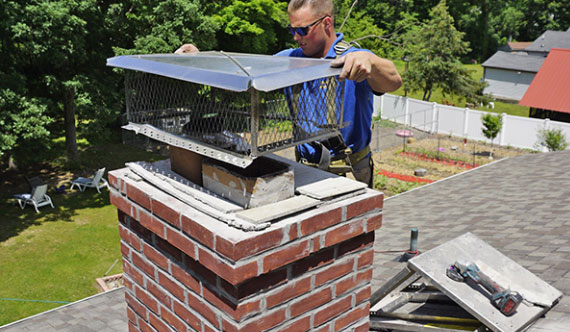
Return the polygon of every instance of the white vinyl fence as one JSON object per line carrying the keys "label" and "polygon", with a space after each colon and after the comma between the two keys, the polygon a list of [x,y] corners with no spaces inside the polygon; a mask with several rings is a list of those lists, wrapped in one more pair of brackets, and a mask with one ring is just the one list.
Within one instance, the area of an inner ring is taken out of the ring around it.
{"label": "white vinyl fence", "polygon": [[[374,103],[374,115],[389,120],[408,126],[436,134],[445,134],[473,140],[488,141],[481,131],[483,125],[480,117],[487,112],[438,104],[434,102],[427,102],[405,97],[386,94],[382,96],[375,96]],[[566,138],[570,140],[570,123],[507,115],[502,112],[503,122],[502,130],[493,143],[520,148],[537,149],[538,131],[543,128],[548,129],[558,128],[562,130]]]}

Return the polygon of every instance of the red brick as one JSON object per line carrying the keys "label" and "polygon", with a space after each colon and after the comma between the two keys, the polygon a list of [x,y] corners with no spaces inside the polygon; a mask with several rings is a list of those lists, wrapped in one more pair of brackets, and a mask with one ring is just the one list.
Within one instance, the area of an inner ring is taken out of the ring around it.
{"label": "red brick", "polygon": [[204,325],[204,332],[217,332],[216,330],[212,329],[209,325],[205,324]]}
{"label": "red brick", "polygon": [[310,234],[314,233],[318,231],[332,226],[342,221],[342,208],[337,208],[337,209],[320,214],[302,221],[300,226],[301,232],[301,236],[306,236]]}
{"label": "red brick", "polygon": [[118,179],[112,172],[108,172],[107,177],[109,186],[113,188],[118,189],[119,187],[118,183]]}
{"label": "red brick", "polygon": [[252,256],[265,250],[279,246],[283,240],[284,234],[282,229],[277,229],[271,231],[265,232],[236,243],[233,243],[219,236],[216,237],[216,251],[235,262],[241,259]]}
{"label": "red brick", "polygon": [[117,209],[118,221],[119,219],[120,224],[127,226],[127,217],[128,217],[124,212],[119,209]]}
{"label": "red brick", "polygon": [[352,290],[357,287],[362,285],[366,283],[369,283],[372,277],[372,269],[371,269],[358,273],[352,277],[340,281],[336,283],[336,295],[338,296]]}
{"label": "red brick", "polygon": [[128,332],[140,332],[140,329],[139,331],[138,327],[135,322],[133,322],[129,321],[128,324]]}
{"label": "red brick", "polygon": [[310,253],[310,242],[307,240],[294,244],[291,244],[284,246],[277,251],[271,254],[266,255],[263,260],[263,272],[265,273],[278,268],[286,265],[308,256]]}
{"label": "red brick", "polygon": [[132,264],[125,260],[123,260],[123,272],[131,278],[135,282],[140,285],[144,285],[143,275],[135,269],[132,265]]}
{"label": "red brick", "polygon": [[152,243],[153,241],[153,233],[146,228],[141,225],[138,221],[130,217],[129,218],[129,224],[130,228],[129,228],[132,233],[133,234],[138,237],[143,241],[147,242],[148,243]]}
{"label": "red brick", "polygon": [[323,305],[331,300],[331,292],[330,288],[326,288],[319,291],[290,305],[290,309],[291,317],[295,317],[303,314],[318,307]]}
{"label": "red brick", "polygon": [[287,272],[286,267],[282,269],[276,270],[245,281],[236,286],[222,280],[220,287],[230,295],[239,300],[251,295],[270,290],[287,281]]}
{"label": "red brick", "polygon": [[156,332],[156,330],[149,325],[149,324],[144,321],[140,319],[139,319],[138,323],[140,328],[140,331],[145,332]]}
{"label": "red brick", "polygon": [[147,229],[151,232],[157,235],[162,238],[165,238],[165,224],[159,219],[152,215],[148,212],[142,209],[137,209],[139,214],[139,221],[142,226]]}
{"label": "red brick", "polygon": [[226,262],[203,249],[199,247],[199,261],[202,265],[233,285],[237,285],[237,284],[254,277],[257,276],[258,268],[257,262],[253,261],[240,266],[239,267],[231,266]]}
{"label": "red brick", "polygon": [[252,313],[258,312],[260,309],[260,299],[256,300],[247,302],[241,302],[237,305],[222,296],[222,297],[219,296],[206,287],[203,287],[203,298],[207,300],[211,304],[222,311],[231,316],[234,320],[239,321],[244,317]]}
{"label": "red brick", "polygon": [[201,319],[197,316],[191,312],[183,305],[176,301],[173,301],[173,307],[174,311],[178,317],[179,317],[189,325],[189,326],[198,331],[201,331]]}
{"label": "red brick", "polygon": [[167,241],[164,239],[159,238],[155,238],[154,246],[158,250],[163,254],[168,257],[171,261],[175,263],[180,264],[182,263],[182,258],[183,254],[182,251],[175,247]]}
{"label": "red brick", "polygon": [[365,288],[357,292],[355,295],[356,302],[355,302],[357,305],[365,301],[369,301],[371,296],[371,286],[369,285],[368,284]]}
{"label": "red brick", "polygon": [[355,217],[371,211],[377,209],[382,209],[383,205],[383,194],[378,192],[373,196],[353,203],[346,207],[346,219],[349,220]]}
{"label": "red brick", "polygon": [[358,259],[357,268],[360,269],[369,266],[373,263],[374,251],[373,247],[360,254],[358,255]]}
{"label": "red brick", "polygon": [[146,290],[144,290],[137,286],[135,286],[135,293],[138,300],[140,301],[155,313],[158,313],[158,303],[153,297],[148,294]]}
{"label": "red brick", "polygon": [[[185,271],[192,271],[194,275],[199,276],[200,280],[202,280],[209,284],[216,285],[219,279],[217,274],[213,272],[207,268],[199,262],[184,254]],[[220,282],[228,282],[222,279],[221,278]],[[171,266],[172,268],[172,263]]]}
{"label": "red brick", "polygon": [[[152,213],[157,216],[176,227],[180,229],[180,211],[175,210],[162,201],[153,198],[151,202],[152,208]],[[174,198],[168,197],[167,200],[175,200]]]}
{"label": "red brick", "polygon": [[131,203],[124,197],[119,193],[111,189],[110,194],[110,203],[122,211],[126,214],[132,216],[131,211]]}
{"label": "red brick", "polygon": [[333,265],[328,267],[324,270],[316,274],[315,279],[315,283],[314,287],[318,287],[325,283],[333,280],[352,272],[354,264],[354,260],[349,260],[341,264],[336,263]]}
{"label": "red brick", "polygon": [[278,330],[278,332],[300,332],[309,331],[311,327],[310,316],[306,316],[286,326],[281,329]]}
{"label": "red brick", "polygon": [[144,253],[148,259],[161,268],[165,270],[168,270],[168,261],[166,257],[162,255],[162,254],[152,247],[145,243],[143,245],[143,249]]}
{"label": "red brick", "polygon": [[153,279],[155,278],[155,270],[154,266],[149,263],[142,258],[141,256],[134,252],[132,252],[132,260],[135,266],[142,270],[145,273]]}
{"label": "red brick", "polygon": [[332,323],[331,323],[324,325],[315,329],[314,327],[311,331],[318,332],[329,332],[331,328]]}
{"label": "red brick", "polygon": [[343,329],[349,325],[360,320],[365,318],[368,319],[369,313],[369,302],[366,305],[358,307],[352,310],[335,321],[335,332]]}
{"label": "red brick", "polygon": [[151,313],[149,313],[149,321],[152,326],[159,332],[171,332],[171,328],[170,330],[167,325],[164,323],[162,319]]}
{"label": "red brick", "polygon": [[338,252],[337,255],[337,259],[346,255],[352,253],[359,251],[367,247],[372,248],[374,241],[374,232],[369,232],[371,233],[366,233],[345,241],[339,244]]}
{"label": "red brick", "polygon": [[266,305],[268,309],[280,304],[284,303],[292,299],[300,296],[309,292],[311,288],[311,276],[309,276],[294,282],[290,282],[290,284],[276,293],[275,293],[266,297]]}
{"label": "red brick", "polygon": [[161,317],[166,323],[172,327],[177,331],[187,331],[187,327],[185,323],[175,315],[173,314],[168,310],[164,307],[161,307]]}
{"label": "red brick", "polygon": [[372,232],[376,230],[381,228],[382,225],[383,215],[384,214],[380,213],[367,217],[366,222],[366,232]]}
{"label": "red brick", "polygon": [[312,252],[317,252],[324,248],[321,247],[323,246],[321,245],[323,237],[322,235],[319,235],[311,238],[312,248],[313,246]]}
{"label": "red brick", "polygon": [[151,209],[151,199],[149,195],[134,185],[128,182],[126,184],[126,189],[127,197],[141,206],[150,211]]}
{"label": "red brick", "polygon": [[261,318],[256,318],[254,321],[240,329],[242,331],[264,331],[276,326],[286,320],[286,309],[280,309],[264,316]]}
{"label": "red brick", "polygon": [[121,251],[122,255],[125,259],[130,260],[130,250],[128,246],[127,246],[122,240],[120,244],[121,247]]}
{"label": "red brick", "polygon": [[211,324],[215,326],[219,326],[218,319],[218,315],[214,312],[213,307],[206,302],[199,298],[191,292],[187,292],[188,296],[188,303],[191,308],[197,312],[203,317],[207,319]]}
{"label": "red brick", "polygon": [[139,237],[129,230],[121,225],[119,225],[120,235],[121,239],[127,243],[135,250],[140,252],[141,250],[141,241]]}
{"label": "red brick", "polygon": [[158,283],[163,287],[169,292],[181,301],[184,302],[185,297],[184,296],[184,289],[165,274],[161,272],[157,273],[159,274]]}
{"label": "red brick", "polygon": [[205,245],[210,248],[214,249],[214,234],[210,230],[198,223],[186,216],[182,214],[181,221],[181,229],[190,236],[197,240],[199,242]]}
{"label": "red brick", "polygon": [[351,222],[347,224],[332,230],[328,231],[325,235],[325,248],[339,243],[344,241],[355,237],[363,233],[364,229],[363,224],[363,220],[359,219]]}
{"label": "red brick", "polygon": [[128,321],[135,323],[136,323],[137,319],[137,316],[133,310],[129,307],[127,307],[127,313]]}
{"label": "red brick", "polygon": [[[225,332],[235,332],[242,331],[236,327],[233,323],[226,319],[223,319],[222,324],[222,331]],[[244,332],[246,332],[245,330]]]}
{"label": "red brick", "polygon": [[362,325],[355,327],[354,332],[368,332],[370,327],[370,323],[368,322],[363,322]]}
{"label": "red brick", "polygon": [[147,280],[147,290],[160,302],[164,305],[169,308],[171,308],[171,299],[170,295],[165,292],[161,289],[159,288],[157,284],[149,280]]}
{"label": "red brick", "polygon": [[126,275],[124,273],[123,278],[124,286],[128,289],[132,291],[134,291],[133,287],[133,283],[131,279]]}
{"label": "red brick", "polygon": [[201,293],[199,280],[197,279],[189,273],[183,270],[180,266],[173,264],[171,264],[171,266],[172,276],[182,283],[186,287],[189,289],[193,290],[195,293],[199,294]]}
{"label": "red brick", "polygon": [[125,299],[127,303],[128,307],[129,307],[137,314],[141,317],[146,320],[148,311],[144,305],[143,305],[137,300],[133,297],[129,291],[128,291],[126,292],[125,293]]}
{"label": "red brick", "polygon": [[173,229],[167,227],[167,238],[168,242],[185,253],[193,259],[196,259],[195,250],[195,245],[188,237]]}
{"label": "red brick", "polygon": [[334,261],[334,248],[328,248],[312,254],[310,256],[299,261],[294,263],[292,270],[292,276],[296,277],[314,269],[331,263]]}
{"label": "red brick", "polygon": [[349,296],[343,299],[325,307],[319,308],[320,311],[314,314],[314,326],[318,326],[324,323],[346,311],[351,308],[351,300],[353,299]]}
{"label": "red brick", "polygon": [[291,224],[289,230],[288,234],[289,238],[289,239],[287,240],[292,241],[298,238],[298,224]]}

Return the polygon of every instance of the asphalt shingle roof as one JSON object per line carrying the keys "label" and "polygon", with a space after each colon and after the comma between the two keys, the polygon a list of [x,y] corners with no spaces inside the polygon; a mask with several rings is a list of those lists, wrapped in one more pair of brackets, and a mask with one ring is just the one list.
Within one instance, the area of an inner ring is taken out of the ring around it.
{"label": "asphalt shingle roof", "polygon": [[570,31],[553,31],[549,30],[545,32],[538,38],[529,46],[525,49],[526,51],[543,52],[548,53],[551,48],[565,48],[570,49]]}
{"label": "asphalt shingle roof", "polygon": [[497,51],[495,54],[485,61],[482,65],[484,67],[530,72],[536,73],[538,71],[545,60],[545,57],[539,56],[534,56],[525,54],[513,53],[509,52]]}
{"label": "asphalt shingle roof", "polygon": [[[531,332],[564,331],[570,324],[570,163],[570,151],[564,151],[521,156],[499,161],[385,200],[383,226],[377,231],[374,246],[376,251],[403,250],[408,249],[411,227],[419,228],[418,249],[424,252],[467,232],[471,232],[492,246],[564,293],[561,302],[543,318],[527,331]],[[0,328],[0,332],[31,331],[56,331],[61,332],[82,331],[96,331],[127,332],[126,306],[124,302],[124,289],[121,288],[43,313]],[[402,269],[405,263],[398,262],[399,253],[376,253],[374,259],[373,292]]]}

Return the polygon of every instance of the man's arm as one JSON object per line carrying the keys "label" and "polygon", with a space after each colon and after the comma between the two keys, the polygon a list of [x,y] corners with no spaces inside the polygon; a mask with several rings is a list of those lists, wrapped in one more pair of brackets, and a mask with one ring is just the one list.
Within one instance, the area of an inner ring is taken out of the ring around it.
{"label": "man's arm", "polygon": [[330,66],[337,67],[343,66],[343,70],[339,76],[340,79],[347,79],[361,82],[366,79],[374,92],[391,92],[397,90],[402,84],[402,80],[393,63],[386,59],[377,56],[372,53],[365,51],[357,51],[349,53],[344,56],[337,59],[332,62]]}

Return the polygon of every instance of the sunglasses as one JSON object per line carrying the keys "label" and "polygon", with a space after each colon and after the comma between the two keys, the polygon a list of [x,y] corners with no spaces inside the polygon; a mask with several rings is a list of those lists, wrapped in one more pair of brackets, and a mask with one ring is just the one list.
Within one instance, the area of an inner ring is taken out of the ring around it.
{"label": "sunglasses", "polygon": [[316,25],[321,22],[324,18],[328,17],[331,15],[326,15],[308,25],[304,27],[291,27],[291,25],[288,25],[287,28],[292,35],[295,36],[295,32],[301,36],[305,36],[308,34],[309,30],[311,27]]}

